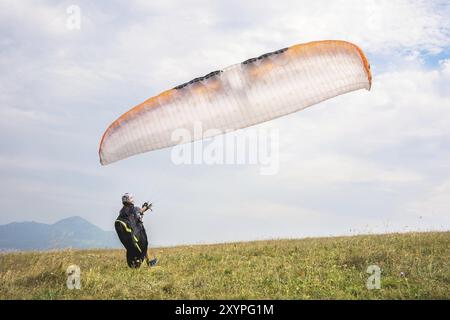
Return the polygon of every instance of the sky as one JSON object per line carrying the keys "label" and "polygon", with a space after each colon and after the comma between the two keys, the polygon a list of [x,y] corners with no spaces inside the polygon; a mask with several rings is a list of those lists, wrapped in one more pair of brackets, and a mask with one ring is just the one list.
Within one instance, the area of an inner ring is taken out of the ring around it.
{"label": "sky", "polygon": [[[121,207],[121,194],[132,192],[138,202],[155,201],[153,212],[144,219],[152,245],[171,245],[266,239],[450,229],[450,5],[448,1],[357,0],[325,1],[101,1],[0,1],[0,224],[16,221],[35,221],[49,223],[74,215],[80,216],[109,231]],[[263,176],[256,165],[176,165],[171,160],[171,149],[164,149],[140,155],[106,166],[99,165],[98,147],[101,136],[108,125],[124,112],[148,98],[191,79],[262,54],[299,43],[325,39],[339,39],[353,42],[362,48],[371,63],[373,82],[371,91],[361,90],[337,97],[302,111],[256,126],[279,131],[279,173]],[[73,28],[73,6],[79,10],[79,28]]]}

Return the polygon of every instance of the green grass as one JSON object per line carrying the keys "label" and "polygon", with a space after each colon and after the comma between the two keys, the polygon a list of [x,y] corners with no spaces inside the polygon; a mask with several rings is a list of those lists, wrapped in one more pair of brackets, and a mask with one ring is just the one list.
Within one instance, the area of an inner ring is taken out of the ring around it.
{"label": "green grass", "polygon": [[[123,250],[69,250],[50,252],[9,253],[0,255],[0,299],[7,299],[450,299],[450,232],[415,233],[290,240],[279,240],[211,245],[185,246],[152,250],[160,259],[158,267],[134,270],[127,268]],[[71,263],[81,267],[81,290],[69,290],[66,286],[66,269]],[[366,271],[369,265],[378,265],[382,270],[380,290],[368,290],[365,285],[369,275]]]}

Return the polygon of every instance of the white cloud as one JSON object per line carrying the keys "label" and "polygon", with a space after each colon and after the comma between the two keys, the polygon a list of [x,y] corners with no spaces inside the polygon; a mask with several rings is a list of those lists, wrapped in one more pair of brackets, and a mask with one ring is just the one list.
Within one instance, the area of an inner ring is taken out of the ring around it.
{"label": "white cloud", "polygon": [[386,168],[387,165],[373,162],[369,158],[347,156],[342,154],[327,154],[319,153],[312,156],[307,154],[303,154],[295,156],[291,155],[288,161],[284,163],[284,170],[280,173],[285,179],[290,180],[294,179],[313,186],[327,185],[346,182],[353,183],[357,183],[372,182],[389,184],[390,183],[416,183],[422,180],[421,174],[403,169],[398,167],[390,168]]}
{"label": "white cloud", "polygon": [[339,1],[316,1],[307,3],[300,1],[286,1],[282,2],[264,1],[252,2],[242,5],[231,6],[230,11],[235,13],[238,21],[241,13],[252,23],[250,28],[244,30],[242,34],[248,42],[264,43],[279,42],[288,40],[293,42],[326,38],[339,38],[354,41],[371,52],[384,53],[391,50],[412,50],[416,49],[421,51],[438,52],[449,45],[449,33],[450,27],[448,16],[450,9],[448,3],[444,2],[418,1],[357,1],[343,0]]}
{"label": "white cloud", "polygon": [[422,218],[429,219],[434,219],[438,216],[442,224],[441,226],[447,226],[448,228],[448,223],[450,223],[450,178],[441,183],[432,187],[429,191],[424,194],[419,196],[418,199],[414,200],[407,204],[405,211],[413,215],[418,216]]}

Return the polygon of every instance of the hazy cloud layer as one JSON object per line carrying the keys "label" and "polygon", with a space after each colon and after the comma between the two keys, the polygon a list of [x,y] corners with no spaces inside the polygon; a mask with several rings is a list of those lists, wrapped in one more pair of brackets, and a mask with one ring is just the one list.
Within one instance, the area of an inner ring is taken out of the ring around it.
{"label": "hazy cloud layer", "polygon": [[[450,92],[450,7],[447,1],[251,1],[191,1],[143,1],[95,3],[91,1],[3,1],[0,5],[0,184],[1,223],[26,220],[49,222],[72,215],[79,215],[109,230],[120,206],[120,194],[132,191],[140,201],[155,199],[155,213],[147,219],[152,242],[162,244],[355,233],[450,228]],[[372,92],[355,92],[259,126],[280,129],[280,173],[273,176],[261,176],[255,166],[174,166],[170,160],[170,150],[162,150],[136,157],[105,167],[99,166],[97,150],[101,135],[109,123],[126,110],[163,90],[209,72],[263,53],[294,44],[319,39],[342,39],[354,42],[363,48],[372,64],[374,77]],[[81,10],[81,30],[69,30],[66,26],[69,5],[78,5]]]}

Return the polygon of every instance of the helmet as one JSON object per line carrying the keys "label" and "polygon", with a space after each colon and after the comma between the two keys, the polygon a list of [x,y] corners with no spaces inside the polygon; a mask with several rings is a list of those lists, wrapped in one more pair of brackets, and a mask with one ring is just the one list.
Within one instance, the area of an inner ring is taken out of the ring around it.
{"label": "helmet", "polygon": [[125,193],[122,197],[122,203],[125,204],[134,204],[134,200],[133,195],[129,193]]}

